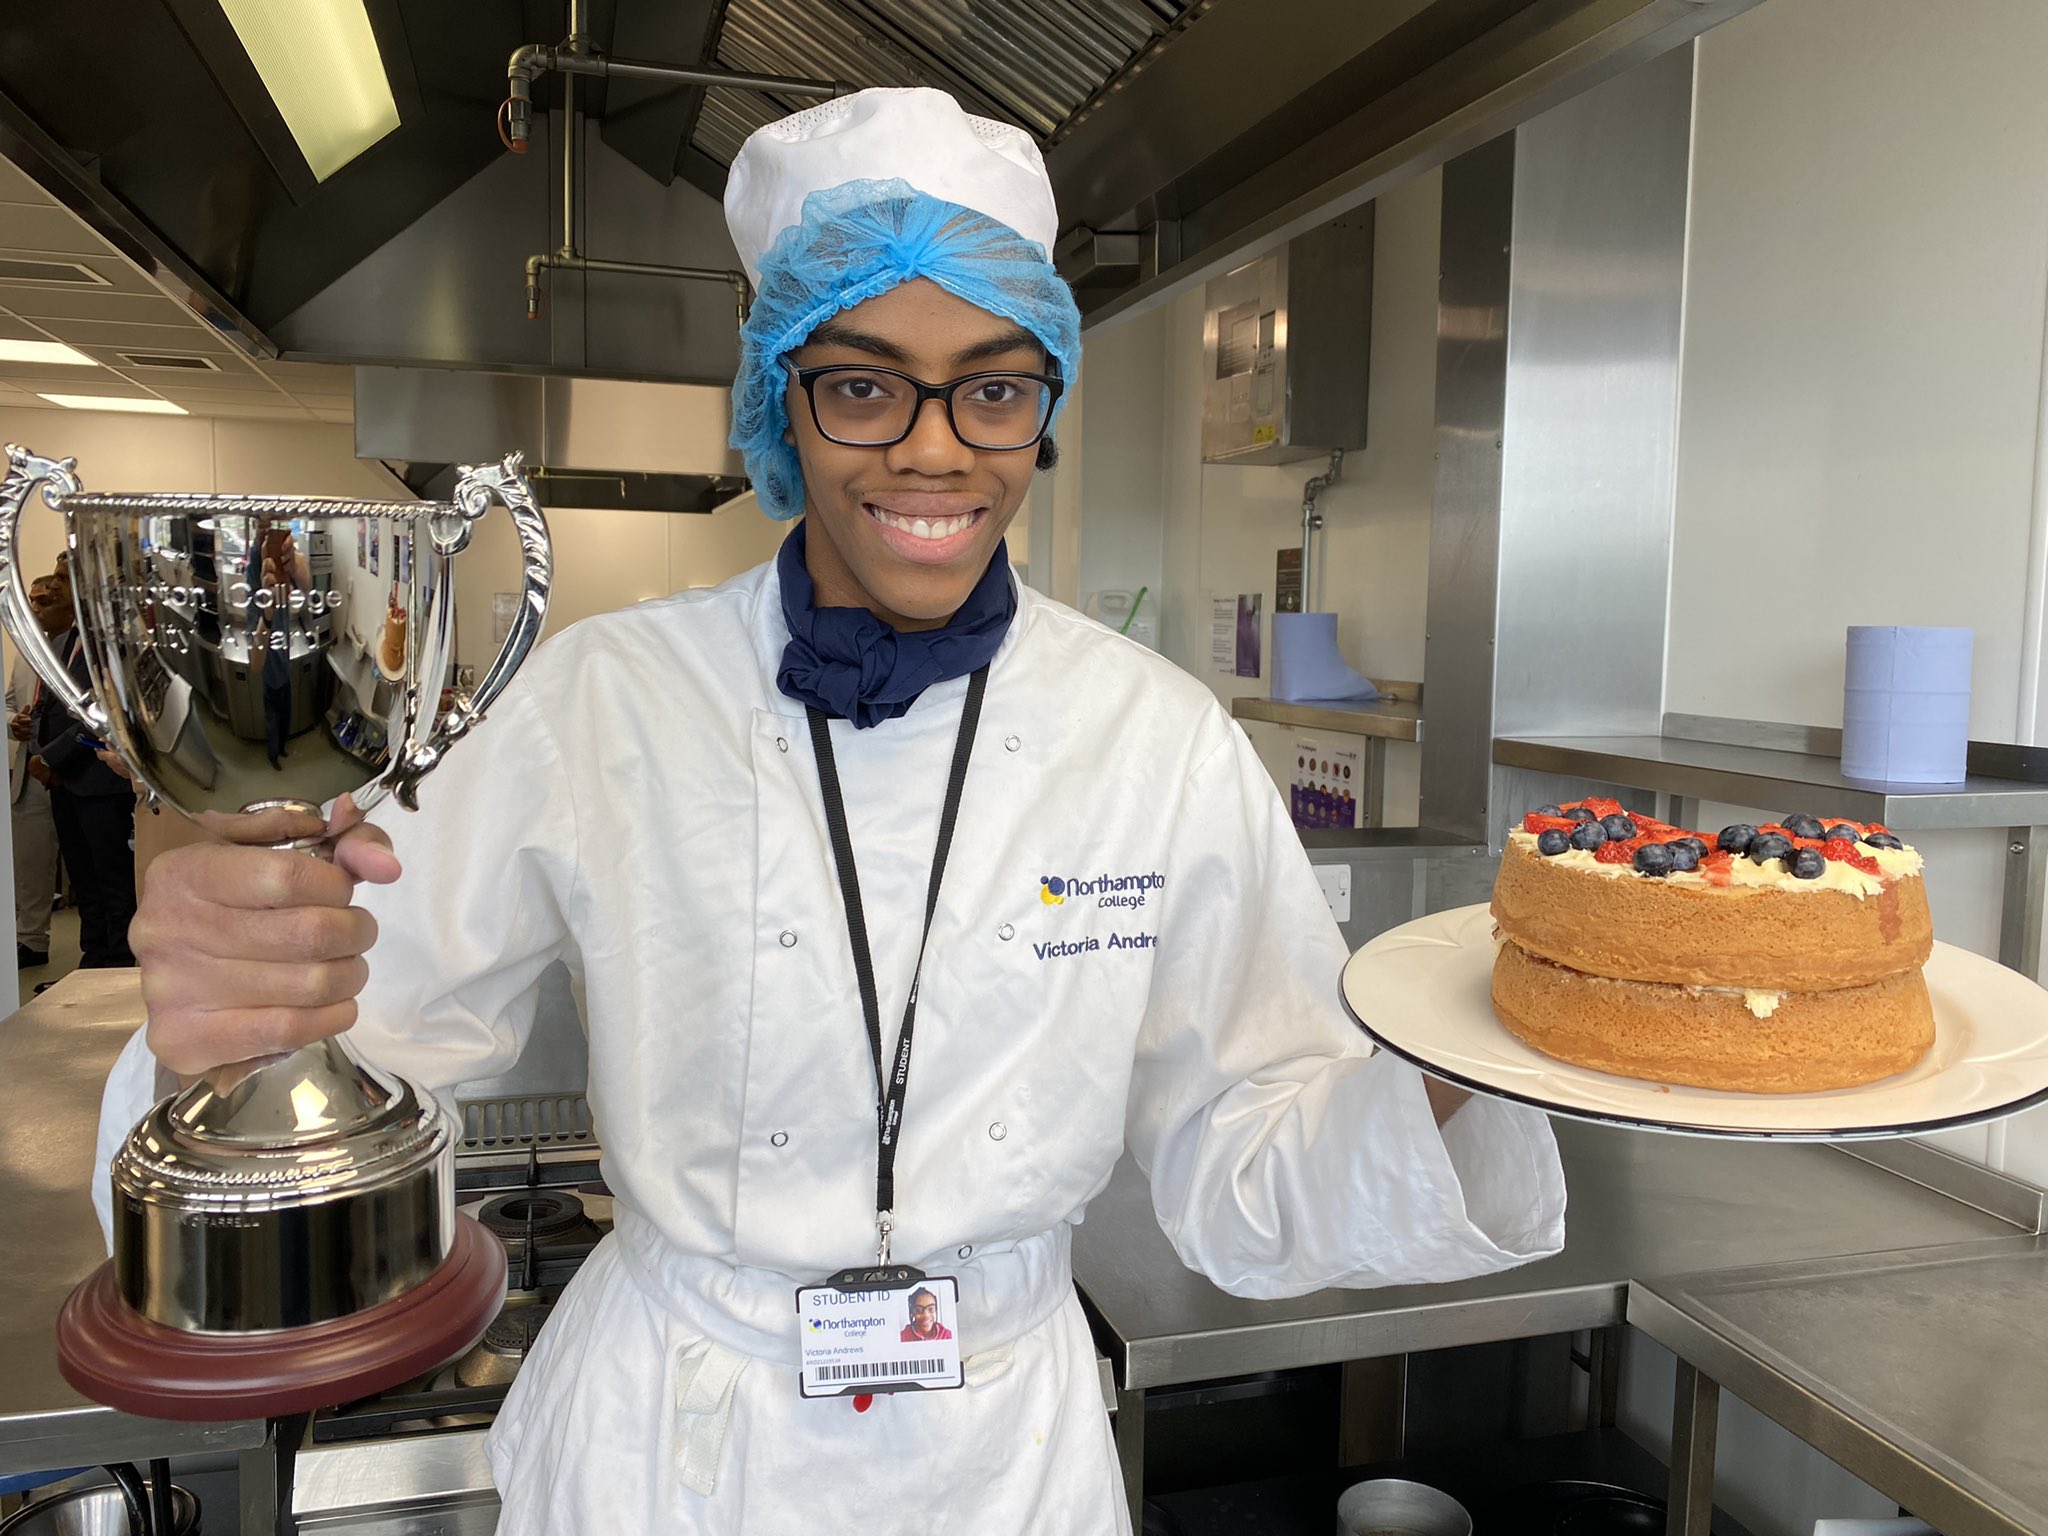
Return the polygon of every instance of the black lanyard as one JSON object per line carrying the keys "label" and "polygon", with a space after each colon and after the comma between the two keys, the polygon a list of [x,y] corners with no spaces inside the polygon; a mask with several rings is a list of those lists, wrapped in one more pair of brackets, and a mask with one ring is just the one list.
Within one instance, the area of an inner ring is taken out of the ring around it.
{"label": "black lanyard", "polygon": [[853,849],[826,715],[813,706],[805,706],[818,767],[827,823],[843,901],[877,1087],[877,1145],[876,1204],[880,1263],[888,1264],[894,1201],[894,1167],[904,1105],[923,959],[957,817],[989,671],[986,665],[971,674],[959,725],[928,886],[923,929],[901,1027],[893,1071],[885,1080],[883,1071],[879,1005]]}

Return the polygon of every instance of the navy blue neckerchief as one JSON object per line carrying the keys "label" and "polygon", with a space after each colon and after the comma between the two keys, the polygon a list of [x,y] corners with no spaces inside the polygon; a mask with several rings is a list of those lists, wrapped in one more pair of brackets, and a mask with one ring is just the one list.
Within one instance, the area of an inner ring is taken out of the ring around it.
{"label": "navy blue neckerchief", "polygon": [[805,562],[807,518],[788,535],[777,556],[782,603],[790,636],[777,675],[777,686],[787,697],[865,729],[902,715],[932,684],[968,675],[992,661],[1011,622],[1016,604],[1004,544],[999,544],[988,567],[957,612],[944,625],[930,630],[899,632],[864,608],[815,607],[813,584]]}

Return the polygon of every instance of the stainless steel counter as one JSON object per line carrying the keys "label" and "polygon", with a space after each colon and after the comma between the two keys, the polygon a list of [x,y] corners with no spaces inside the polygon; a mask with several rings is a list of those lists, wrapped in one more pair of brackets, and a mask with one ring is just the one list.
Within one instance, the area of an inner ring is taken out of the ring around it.
{"label": "stainless steel counter", "polygon": [[2023,1237],[1958,1246],[1786,1264],[1632,1284],[1628,1320],[1680,1357],[1671,1510],[1695,1520],[1711,1497],[1717,1382],[1949,1536],[2040,1536],[2048,1524],[2048,1239]]}
{"label": "stainless steel counter", "polygon": [[1311,730],[1351,734],[1371,739],[1416,742],[1422,738],[1421,703],[1394,697],[1355,703],[1336,702],[1289,703],[1247,696],[1231,700],[1233,718],[1260,721]]}
{"label": "stainless steel counter", "polygon": [[1328,701],[1289,703],[1248,696],[1231,700],[1232,717],[1323,733],[1334,732],[1365,738],[1366,749],[1357,795],[1362,827],[1383,827],[1386,823],[1384,799],[1387,781],[1386,756],[1388,741],[1419,742],[1423,733],[1421,685],[1407,681],[1372,679],[1383,695],[1378,700],[1354,702]]}
{"label": "stainless steel counter", "polygon": [[[1614,1330],[1623,1322],[1634,1277],[1997,1239],[2043,1229],[2043,1192],[1915,1142],[1777,1145],[1685,1138],[1555,1120],[1569,1194],[1566,1247],[1553,1257],[1495,1276],[1441,1285],[1322,1291],[1283,1302],[1234,1298],[1184,1267],[1158,1228],[1144,1180],[1126,1160],[1075,1232],[1072,1267],[1118,1376],[1116,1442],[1134,1517],[1143,1489],[1145,1390],[1174,1384],[1584,1330]],[[1618,1388],[1615,1353],[1596,1340],[1596,1391],[1607,1402]]]}
{"label": "stainless steel counter", "polygon": [[[1702,1140],[1556,1121],[1569,1192],[1566,1248],[1551,1258],[1488,1278],[1441,1285],[1319,1292],[1286,1302],[1235,1299],[1184,1267],[1158,1228],[1144,1180],[1127,1160],[1074,1234],[1074,1270],[1125,1392],[1198,1380],[1607,1326],[1622,1322],[1631,1278],[2011,1236],[2040,1225],[2040,1193],[1924,1146],[1895,1143],[1849,1148]],[[1913,1179],[1946,1181],[1997,1216]],[[1910,1178],[1870,1160],[1887,1159]]]}
{"label": "stainless steel counter", "polygon": [[1494,763],[1601,783],[1619,784],[1680,797],[1792,811],[1811,805],[1819,813],[1881,823],[1896,831],[2014,827],[2048,824],[2048,785],[1977,776],[1953,785],[1877,785],[1844,777],[1838,756],[1661,735],[1594,737],[1504,737],[1494,740]]}
{"label": "stainless steel counter", "polygon": [[55,1363],[54,1320],[64,1298],[105,1256],[104,1240],[91,1206],[89,1187],[102,1086],[113,1059],[143,1018],[135,971],[75,972],[0,1024],[0,1230],[8,1233],[5,1296],[0,1315],[0,1475],[258,1446],[264,1434],[262,1423],[186,1424],[137,1418],[89,1403],[64,1382]]}

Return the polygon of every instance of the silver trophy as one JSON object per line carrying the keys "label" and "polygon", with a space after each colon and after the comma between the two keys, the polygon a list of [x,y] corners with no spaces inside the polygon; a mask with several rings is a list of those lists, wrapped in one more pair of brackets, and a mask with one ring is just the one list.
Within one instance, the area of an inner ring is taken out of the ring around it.
{"label": "silver trophy", "polygon": [[[47,686],[149,793],[230,840],[323,852],[324,808],[345,794],[365,810],[392,792],[410,809],[421,781],[507,684],[539,636],[552,580],[549,538],[516,456],[463,471],[450,503],[392,503],[292,497],[82,491],[74,467],[11,446],[0,496],[0,617]],[[474,1342],[502,1301],[506,1265],[496,1240],[454,1210],[452,1122],[430,1096],[361,1062],[342,1036],[278,1057],[223,1069],[151,1110],[113,1161],[114,1258],[75,1292],[60,1322],[60,1360],[73,1386],[104,1403],[150,1416],[209,1419],[293,1413],[363,1395],[427,1370]],[[521,540],[525,580],[508,638],[473,694],[443,697],[454,635],[452,561],[492,504],[509,510]],[[19,518],[36,489],[66,519],[79,649],[62,658],[33,615],[16,550]]]}

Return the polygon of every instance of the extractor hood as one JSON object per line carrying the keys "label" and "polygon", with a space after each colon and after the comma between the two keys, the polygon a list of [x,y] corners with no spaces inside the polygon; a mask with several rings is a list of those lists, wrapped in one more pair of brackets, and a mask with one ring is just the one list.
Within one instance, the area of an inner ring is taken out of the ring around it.
{"label": "extractor hood", "polygon": [[430,499],[445,497],[460,464],[494,460],[515,449],[523,453],[537,498],[543,506],[708,513],[748,488],[740,456],[726,446],[730,420],[729,390],[714,386],[412,367],[366,366],[356,369],[355,427],[357,456],[381,460],[415,492]]}
{"label": "extractor hood", "polygon": [[[1082,0],[1007,6],[980,0],[575,0],[588,32],[574,50],[555,45],[572,21],[571,0],[365,0],[402,126],[323,182],[308,172],[215,0],[100,0],[12,7],[0,56],[0,152],[40,182],[252,352],[325,362],[398,363],[714,383],[733,374],[733,294],[717,283],[660,281],[649,269],[735,267],[717,203],[729,161],[748,129],[811,103],[774,80],[949,88],[972,110],[1022,125],[1043,147],[1063,218],[1056,254],[1092,325],[1224,270],[1738,13],[1758,0]],[[605,258],[609,271],[555,273],[538,319],[529,321],[524,261],[582,252]],[[729,82],[707,88],[635,76],[642,60],[723,73]],[[500,144],[501,108],[531,116],[531,138]],[[538,49],[558,63],[540,78],[518,66]]]}

